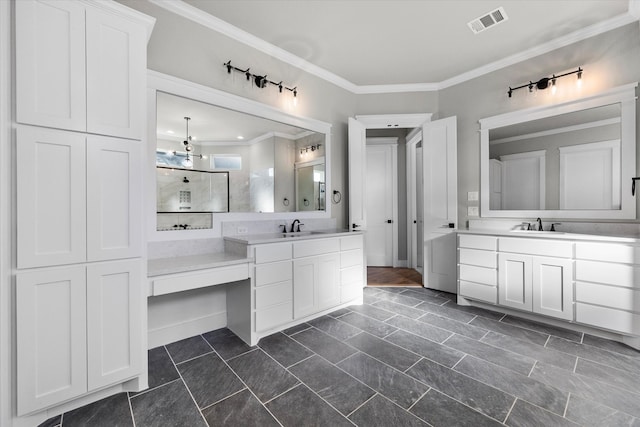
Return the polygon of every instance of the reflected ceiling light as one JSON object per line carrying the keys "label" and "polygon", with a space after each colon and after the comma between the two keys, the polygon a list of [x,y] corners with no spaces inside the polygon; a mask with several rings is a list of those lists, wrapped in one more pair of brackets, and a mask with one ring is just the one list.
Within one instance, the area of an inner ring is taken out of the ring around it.
{"label": "reflected ceiling light", "polygon": [[556,80],[559,78],[574,74],[577,74],[577,83],[580,85],[582,82],[582,75],[584,70],[580,67],[577,68],[579,69],[558,75],[553,74],[551,77],[544,77],[535,82],[531,81],[528,83],[513,88],[509,86],[507,93],[509,98],[512,98],[513,91],[527,87],[530,93],[534,91],[534,87],[537,90],[542,90],[547,89],[550,85],[552,94],[555,94],[557,90],[556,84]]}
{"label": "reflected ceiling light", "polygon": [[193,147],[190,142],[191,142],[191,137],[189,134],[189,121],[192,119],[189,117],[184,117],[186,124],[186,137],[183,143],[185,147],[186,154],[186,158],[182,161],[182,165],[186,167],[193,167],[193,161],[190,157],[190,152],[193,151]]}
{"label": "reflected ceiling light", "polygon": [[175,132],[171,130],[170,130],[165,131],[169,134],[174,134]]}
{"label": "reflected ceiling light", "polygon": [[236,138],[239,140],[243,140],[245,138],[241,135],[238,135]]}

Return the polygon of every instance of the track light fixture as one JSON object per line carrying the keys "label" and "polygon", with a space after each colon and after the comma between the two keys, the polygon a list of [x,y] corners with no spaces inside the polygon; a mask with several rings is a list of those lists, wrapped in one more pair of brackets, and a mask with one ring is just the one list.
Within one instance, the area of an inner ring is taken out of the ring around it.
{"label": "track light fixture", "polygon": [[276,82],[268,79],[266,74],[264,75],[260,75],[254,74],[250,72],[250,67],[245,70],[232,65],[230,60],[222,65],[226,67],[228,74],[231,74],[233,70],[245,74],[247,81],[251,81],[253,77],[253,82],[255,86],[262,89],[267,87],[270,84],[274,86],[278,87],[279,93],[282,93],[284,88],[285,89],[292,92],[294,99],[294,105],[298,104],[297,103],[297,87],[288,87],[283,84],[283,81]]}
{"label": "track light fixture", "polygon": [[320,149],[321,145],[322,144],[314,144],[316,145],[311,145],[304,147],[303,146],[300,150],[300,154],[302,155],[309,152],[309,151],[313,151],[312,152]]}
{"label": "track light fixture", "polygon": [[583,69],[580,67],[577,68],[579,69],[558,75],[552,74],[552,77],[544,77],[535,82],[531,81],[530,82],[517,87],[509,87],[507,93],[509,98],[512,98],[513,91],[527,87],[530,93],[533,92],[534,88],[538,90],[544,90],[551,86],[551,90],[552,94],[555,94],[557,89],[556,84],[556,80],[559,78],[574,74],[577,74],[577,83],[580,84],[582,83],[582,77]]}

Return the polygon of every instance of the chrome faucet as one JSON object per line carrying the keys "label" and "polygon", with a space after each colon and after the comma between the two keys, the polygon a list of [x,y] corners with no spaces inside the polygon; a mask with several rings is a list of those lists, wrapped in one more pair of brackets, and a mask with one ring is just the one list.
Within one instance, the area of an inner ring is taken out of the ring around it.
{"label": "chrome faucet", "polygon": [[[292,222],[290,232],[296,232],[295,227],[296,223],[300,224],[300,220],[296,219]],[[300,231],[300,225],[298,225],[298,229],[297,231]]]}
{"label": "chrome faucet", "polygon": [[542,221],[541,218],[537,218],[536,220],[538,224],[538,231],[543,231]]}

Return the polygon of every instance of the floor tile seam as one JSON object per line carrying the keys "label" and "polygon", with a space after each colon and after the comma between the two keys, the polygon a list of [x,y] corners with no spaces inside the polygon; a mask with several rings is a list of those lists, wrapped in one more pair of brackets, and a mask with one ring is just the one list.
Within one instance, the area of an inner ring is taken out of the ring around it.
{"label": "floor tile seam", "polygon": [[245,385],[245,387],[235,392],[216,401],[201,408],[199,409],[203,412],[212,407],[228,399],[241,393],[246,390],[248,390],[248,389]]}
{"label": "floor tile seam", "polygon": [[[502,388],[492,384],[489,384],[479,379],[473,377],[463,372],[454,369],[455,367],[451,369],[462,375],[464,375],[476,381],[510,396],[512,396],[516,398],[531,404],[539,407],[539,405],[535,405],[524,397],[517,395],[510,391],[505,390]],[[530,379],[539,383],[546,387],[551,388],[559,392],[559,393],[568,395],[569,392],[561,389],[555,386],[534,378],[530,378]],[[546,410],[551,413],[558,414],[548,409],[542,408]],[[499,367],[499,365],[494,365]],[[521,374],[515,373],[521,375]]]}
{"label": "floor tile seam", "polygon": [[374,398],[379,395],[383,397],[378,391],[372,389],[374,392],[374,394],[363,402],[349,413],[349,414],[345,416],[350,419],[351,416],[361,408]]}
{"label": "floor tile seam", "polygon": [[[629,390],[620,386],[621,385],[614,384],[602,379],[593,377],[589,375],[583,373],[575,372],[569,372],[570,375],[575,376],[583,382],[594,383],[599,387],[605,386],[613,388],[622,393],[632,394],[633,396],[637,396],[639,402],[640,400],[640,389],[637,391]],[[611,406],[605,405],[603,405],[609,407]]]}
{"label": "floor tile seam", "polygon": [[527,377],[531,378],[531,376],[533,373],[538,363],[538,360],[535,360],[533,365],[530,370],[527,376]]}
{"label": "floor tile seam", "polygon": [[[606,379],[599,378],[591,375],[587,372],[577,372],[578,363],[581,357],[577,357],[573,373],[587,377],[596,380],[600,381],[615,387],[623,389],[635,394],[640,394],[640,388],[637,390],[629,390],[618,384],[611,382]],[[634,372],[627,372],[619,368],[611,366],[601,363],[589,360],[582,358],[582,360],[604,367],[619,373],[622,378],[625,374],[629,375],[633,377],[640,377],[640,375]],[[640,382],[637,383],[640,385]]]}
{"label": "floor tile seam", "polygon": [[[547,354],[552,355],[555,353],[560,353],[564,355],[568,355],[574,357],[578,356],[560,351],[552,348],[546,347],[536,343],[529,341],[522,340],[517,337],[490,330],[489,332],[492,332],[501,335],[510,339],[515,339],[527,345],[533,345],[541,349],[535,349],[536,351],[549,352]],[[521,356],[528,357],[537,361],[541,361],[537,357],[533,357],[528,354],[524,354],[521,352],[517,352],[507,348],[501,347],[495,344],[484,341],[486,336],[477,341],[501,350]]]}
{"label": "floor tile seam", "polygon": [[564,411],[562,416],[564,417],[562,418],[567,418],[566,415],[568,411],[569,404],[572,396],[572,393],[570,392],[569,391],[568,396]]}
{"label": "floor tile seam", "polygon": [[[429,314],[451,320],[477,327],[478,326],[472,325],[469,323],[472,321],[479,316],[477,315],[473,315],[473,317],[467,322],[462,322],[459,320],[450,316],[445,315],[445,314],[417,307],[416,309],[417,309],[423,312],[423,315],[419,317],[421,317],[427,314]],[[435,304],[429,304],[434,306],[445,307]],[[445,308],[452,310],[456,310],[455,309],[448,307]],[[468,313],[460,312],[466,314]],[[485,328],[480,328],[483,329]]]}
{"label": "floor tile seam", "polygon": [[506,425],[506,422],[511,414],[515,405],[519,399],[520,398],[515,397],[505,417],[501,422]]}
{"label": "floor tile seam", "polygon": [[235,355],[225,360],[216,350],[216,353],[222,360],[227,361],[231,361],[238,358],[242,356],[244,356],[252,352],[254,352],[258,350],[262,350],[264,353],[264,350],[258,346],[254,346],[256,347],[249,350],[240,354]]}
{"label": "floor tile seam", "polygon": [[[131,398],[128,392],[127,394],[127,401],[132,422],[133,426],[134,427],[136,427],[136,423],[135,419],[131,402]],[[60,427],[62,427],[62,416],[61,419]]]}
{"label": "floor tile seam", "polygon": [[[209,426],[209,424],[204,416],[200,407],[189,387],[182,374],[176,365],[175,367],[181,380],[191,399],[199,413],[204,422],[206,426]],[[173,357],[171,360],[173,361]],[[169,356],[171,357],[170,353]],[[167,353],[169,353],[168,350]],[[174,364],[175,366],[175,361]]]}
{"label": "floor tile seam", "polygon": [[340,318],[347,316],[349,314],[355,314],[365,318],[365,320],[371,320],[375,322],[377,322],[383,325],[386,325],[390,327],[394,327],[393,326],[388,324],[383,321],[370,317],[354,311],[351,312],[337,318],[333,318],[336,320],[339,320],[344,323],[351,326],[359,329],[362,331],[369,332],[364,329],[361,328],[361,327],[345,321]]}
{"label": "floor tile seam", "polygon": [[[406,409],[407,412],[411,413],[411,409],[433,388],[429,386],[426,391],[407,408]],[[417,417],[423,421],[427,421],[421,419],[423,418]],[[416,415],[412,413],[415,417]]]}
{"label": "floor tile seam", "polygon": [[[455,333],[460,335],[464,335],[454,331],[452,331],[443,327],[421,320],[422,318],[428,315],[432,315],[444,319],[448,321],[459,323],[461,327],[466,325],[475,329],[485,331],[483,336],[487,334],[489,330],[484,328],[473,325],[454,319],[445,316],[441,316],[435,313],[426,313],[423,315],[416,319],[416,320],[429,325],[443,330],[448,332]],[[476,338],[466,336],[469,338],[474,339]]]}
{"label": "floor tile seam", "polygon": [[[404,350],[405,350],[418,356],[423,359],[426,359],[439,363],[429,357],[406,348],[398,344],[388,341],[386,337],[381,339],[389,343],[397,346]],[[411,334],[416,337],[421,338],[430,342],[436,345],[440,345],[447,348],[458,352],[464,355],[468,354],[460,350],[444,345],[444,343],[438,343],[434,341],[428,339],[415,334]],[[409,369],[419,362],[419,360],[413,364]],[[450,335],[445,341],[452,337]],[[406,332],[410,334],[410,332]]]}
{"label": "floor tile seam", "polygon": [[[377,304],[382,301],[383,302],[388,302],[394,304],[401,305],[406,308],[412,309],[413,310],[417,310],[423,313],[425,312],[416,308],[400,304],[394,302],[392,301],[382,300],[370,305],[373,307],[384,310],[390,312],[390,310],[386,309],[376,305]],[[395,313],[394,311],[394,314],[401,314],[399,313]],[[403,315],[406,317],[409,317],[405,315]]]}
{"label": "floor tile seam", "polygon": [[177,366],[195,360],[201,357],[215,353],[215,350],[212,349],[211,351],[202,354],[180,362],[175,362],[173,363]]}
{"label": "floor tile seam", "polygon": [[[540,344],[529,339],[525,339],[521,338],[525,334],[520,332],[516,335],[512,334],[513,333],[508,333],[503,330],[499,330],[498,328],[481,328],[489,330],[487,332],[492,332],[507,336],[508,337],[515,338],[521,341],[523,341],[541,346],[545,346],[551,335],[542,333],[535,331],[529,330],[505,323],[504,322],[496,321],[496,323],[520,329],[524,332],[533,332],[534,334],[547,335],[545,339],[545,344]],[[471,324],[469,325],[478,327],[479,326]]]}
{"label": "floor tile seam", "polygon": [[372,304],[363,303],[362,305],[364,305],[375,308],[379,310],[384,311],[390,314],[391,316],[383,320],[377,319],[365,313],[355,310],[351,311],[361,315],[381,322],[385,322],[390,319],[394,317],[398,316],[398,314],[385,309],[379,307]]}
{"label": "floor tile seam", "polygon": [[416,365],[426,357],[420,357],[417,361],[403,371],[402,372],[406,374],[407,372],[408,371]]}
{"label": "floor tile seam", "polygon": [[150,392],[161,388],[171,384],[178,381],[182,381],[182,377],[180,377],[164,383],[152,388],[149,388],[139,392],[135,392],[136,394],[132,396],[129,394],[132,392],[128,392],[129,396],[129,399],[134,399]]}
{"label": "floor tile seam", "polygon": [[[400,326],[389,324],[391,323],[383,322],[398,329],[405,332],[433,342],[438,344],[442,344],[442,342],[435,341],[421,335],[416,334],[416,333],[404,328]],[[454,333],[453,333],[449,331],[444,331],[450,333],[451,335],[444,340],[446,340],[450,338]],[[413,320],[417,320],[415,319],[408,318],[406,319]],[[398,316],[393,316],[396,317]],[[407,316],[402,316],[405,317]]]}
{"label": "floor tile seam", "polygon": [[289,337],[291,337],[307,330],[313,327],[310,324],[309,327],[306,328],[296,332],[290,335],[286,334],[283,330],[283,334]]}
{"label": "floor tile seam", "polygon": [[[282,423],[278,419],[266,406],[258,397],[248,385],[238,374],[223,358],[220,358],[225,365],[236,377],[252,395],[261,406],[282,426]],[[257,346],[256,350],[259,348]]]}
{"label": "floor tile seam", "polygon": [[306,357],[284,368],[287,369],[287,370],[300,364],[310,359],[316,355],[316,353],[313,353],[313,354]]}
{"label": "floor tile seam", "polygon": [[[398,372],[402,373],[406,375],[405,372],[393,366],[362,350],[358,348],[354,347],[351,348],[353,348],[359,352],[364,354],[381,363],[388,367],[393,369]],[[410,352],[413,354],[419,357],[418,361],[414,363],[414,365],[424,358],[423,356],[416,353]],[[405,349],[404,348],[389,342],[386,343],[388,343],[395,346],[400,348],[406,351],[410,351]],[[412,378],[414,377],[409,376]]]}
{"label": "floor tile seam", "polygon": [[344,325],[354,328],[359,330],[360,332],[354,335],[352,335],[346,338],[336,336],[329,333],[329,332],[322,329],[314,325],[311,326],[314,327],[319,330],[326,333],[328,335],[343,342],[357,335],[362,332],[366,332],[364,330],[354,325],[352,325],[346,322],[341,320],[338,318],[333,318],[332,316],[332,319],[337,321]]}
{"label": "floor tile seam", "polygon": [[[534,329],[523,326],[517,325],[500,320],[500,324],[501,323],[529,331],[539,333],[544,335],[548,335],[547,341],[552,337],[560,338],[577,344],[582,344],[578,341],[568,339],[555,334]],[[575,332],[579,333],[583,335],[583,333],[577,331],[573,331],[569,329],[565,329],[569,332]],[[554,326],[550,325],[542,324],[544,326]],[[517,316],[512,316],[517,318]],[[563,327],[559,329],[564,329]],[[521,318],[527,320],[527,319]]]}
{"label": "floor tile seam", "polygon": [[[544,408],[537,404],[531,402],[523,398],[518,398],[518,400],[522,401],[541,410],[557,416],[563,419],[572,423],[576,423],[575,422],[567,418],[563,415],[559,414],[548,409]],[[567,397],[567,401],[565,404],[565,410],[566,412],[566,407],[568,404],[569,396]],[[580,426],[575,426],[578,427]]]}

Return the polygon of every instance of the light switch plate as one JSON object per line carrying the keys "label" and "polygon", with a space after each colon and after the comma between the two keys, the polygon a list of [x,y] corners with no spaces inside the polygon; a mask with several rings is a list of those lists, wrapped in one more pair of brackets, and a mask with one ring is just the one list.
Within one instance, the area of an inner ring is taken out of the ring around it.
{"label": "light switch plate", "polygon": [[479,199],[479,192],[477,191],[471,191],[473,192],[468,192],[467,200],[470,201],[478,201]]}
{"label": "light switch plate", "polygon": [[479,215],[479,210],[478,206],[469,206],[468,209],[468,216],[471,217],[478,217]]}

